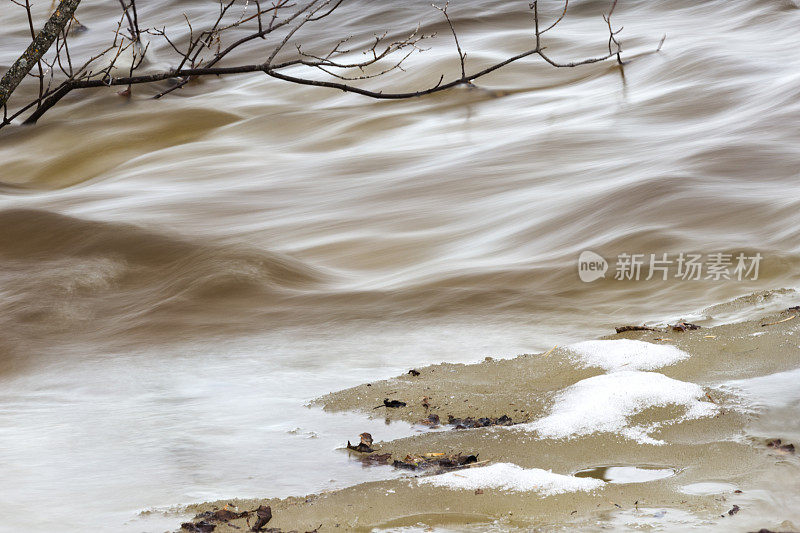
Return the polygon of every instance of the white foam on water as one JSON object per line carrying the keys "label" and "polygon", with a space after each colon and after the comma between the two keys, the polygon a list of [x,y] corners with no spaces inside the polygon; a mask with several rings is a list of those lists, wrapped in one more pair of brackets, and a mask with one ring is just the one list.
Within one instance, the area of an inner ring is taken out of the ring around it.
{"label": "white foam on water", "polygon": [[788,407],[800,403],[800,388],[797,384],[800,380],[800,368],[790,370],[767,375],[744,379],[727,381],[719,385],[720,389],[733,392],[746,398],[757,407]]}
{"label": "white foam on water", "polygon": [[[618,432],[628,438],[647,444],[665,444],[647,435],[649,432],[666,423],[709,416],[716,412],[716,405],[701,400],[706,394],[701,386],[673,379],[658,373],[634,371],[619,371],[582,380],[558,393],[549,415],[530,423],[516,427],[536,431],[540,436],[548,438],[570,438],[600,432]],[[671,405],[683,406],[686,410],[681,417],[644,426],[627,426],[630,417],[648,408]]]}
{"label": "white foam on water", "polygon": [[488,466],[466,469],[418,479],[419,483],[427,484],[459,490],[494,489],[515,492],[537,492],[546,496],[578,491],[590,491],[606,485],[604,481],[592,478],[583,478],[567,475],[556,474],[550,471],[536,468],[526,469],[511,463],[497,463]]}
{"label": "white foam on water", "polygon": [[628,339],[618,339],[614,340],[594,340],[576,343],[565,347],[574,360],[581,363],[584,367],[599,367],[608,371],[631,370],[651,370],[667,366],[690,357],[688,353],[672,345],[664,344],[658,344]]}

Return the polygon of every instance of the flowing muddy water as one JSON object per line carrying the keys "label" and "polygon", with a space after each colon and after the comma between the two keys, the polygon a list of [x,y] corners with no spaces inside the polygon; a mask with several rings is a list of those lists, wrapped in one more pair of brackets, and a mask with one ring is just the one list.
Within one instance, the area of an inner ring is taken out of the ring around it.
{"label": "flowing muddy water", "polygon": [[[762,292],[797,287],[800,258],[800,49],[797,45],[800,10],[791,0],[661,2],[621,1],[615,15],[629,62],[622,75],[613,62],[560,70],[531,59],[513,64],[478,83],[491,91],[457,89],[427,98],[386,103],[320,88],[292,86],[256,75],[202,81],[158,101],[149,98],[157,88],[138,89],[129,103],[108,89],[73,95],[35,126],[0,131],[0,324],[0,465],[4,471],[2,529],[34,531],[123,529],[157,531],[177,525],[176,517],[159,514],[170,506],[223,497],[304,494],[394,475],[349,462],[336,448],[366,429],[387,439],[414,431],[402,422],[384,426],[359,415],[333,415],[303,406],[315,396],[433,362],[513,356],[608,333],[614,325],[695,317],[725,321],[758,315],[763,307],[797,305],[793,292]],[[383,29],[439,31],[430,51],[414,56],[407,69],[370,82],[374,87],[416,88],[458,71],[457,55],[436,12],[425,2],[352,1],[332,20],[297,38],[319,47],[352,33],[360,43]],[[473,69],[532,47],[527,2],[458,0],[449,8]],[[614,281],[614,259],[621,253],[761,253],[758,279]],[[605,48],[604,2],[581,1],[547,40],[551,55],[568,60],[601,54]],[[140,17],[185,33],[182,12],[200,24],[213,2],[140,2]],[[77,15],[90,30],[76,38],[75,50],[90,50],[104,44],[117,13],[112,3],[84,1]],[[28,42],[23,12],[8,1],[0,11],[0,65],[5,69]],[[583,284],[576,273],[578,255],[590,249],[612,262],[605,279]],[[797,402],[776,404],[782,420],[797,420]],[[168,50],[153,46],[151,62],[167,66]],[[746,387],[741,396],[759,405],[771,403]],[[661,53],[652,53],[664,33],[668,36]],[[553,17],[559,5],[547,2],[544,11]],[[261,59],[255,48],[239,59]]]}

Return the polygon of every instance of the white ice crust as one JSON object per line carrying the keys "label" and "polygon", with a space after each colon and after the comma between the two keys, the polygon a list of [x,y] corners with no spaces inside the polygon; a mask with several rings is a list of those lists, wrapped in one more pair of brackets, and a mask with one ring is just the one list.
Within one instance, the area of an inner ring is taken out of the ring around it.
{"label": "white ice crust", "polygon": [[535,492],[547,496],[578,491],[590,491],[604,486],[606,482],[592,478],[585,478],[559,474],[546,470],[536,468],[526,469],[511,463],[497,463],[488,466],[465,469],[428,477],[418,478],[419,483],[459,490],[493,489],[514,492]]}

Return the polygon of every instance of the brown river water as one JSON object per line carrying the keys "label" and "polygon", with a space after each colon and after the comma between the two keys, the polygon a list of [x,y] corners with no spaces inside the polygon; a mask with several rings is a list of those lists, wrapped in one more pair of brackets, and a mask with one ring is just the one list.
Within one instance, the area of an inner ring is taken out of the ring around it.
{"label": "brown river water", "polygon": [[[615,14],[628,60],[623,72],[612,62],[561,70],[529,58],[477,82],[485,90],[459,88],[426,98],[388,102],[251,75],[201,81],[157,101],[150,98],[159,88],[136,88],[130,102],[105,89],[71,95],[34,127],[9,127],[0,131],[0,445],[2,531],[165,530],[180,521],[159,511],[182,504],[225,497],[305,494],[395,475],[349,463],[336,448],[366,429],[385,439],[408,434],[411,428],[304,407],[315,396],[434,362],[509,357],[608,333],[618,324],[705,318],[722,323],[799,302],[787,291],[800,285],[800,8],[791,0],[621,0]],[[409,90],[458,73],[458,57],[437,12],[425,1],[351,0],[331,19],[297,38],[320,47],[352,33],[359,44],[385,29],[439,31],[428,51],[412,56],[406,72],[394,72],[366,86]],[[506,0],[453,0],[449,7],[473,69],[533,47],[527,3]],[[614,280],[615,259],[622,253],[658,254],[762,254],[758,276],[739,280]],[[602,54],[606,46],[605,1],[575,1],[562,25],[547,36],[550,54],[565,61]],[[201,27],[215,3],[141,0],[140,19],[185,33],[184,11]],[[117,3],[84,0],[77,16],[90,30],[76,37],[76,50],[93,50],[107,41]],[[0,68],[6,69],[29,40],[23,10],[5,0],[0,9]],[[606,278],[584,284],[577,275],[577,257],[589,249],[610,262]],[[150,60],[155,67],[171,65],[167,48],[154,42]],[[257,60],[264,55],[253,47],[236,60]],[[544,2],[546,16],[557,14],[558,3]],[[42,21],[49,1],[35,7]]]}

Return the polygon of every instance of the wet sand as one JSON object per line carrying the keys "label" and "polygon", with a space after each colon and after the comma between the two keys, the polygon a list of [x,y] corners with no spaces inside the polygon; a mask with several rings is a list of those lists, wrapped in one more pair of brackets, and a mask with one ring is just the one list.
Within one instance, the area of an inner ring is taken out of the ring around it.
{"label": "wet sand", "polygon": [[[625,53],[624,74],[614,61],[561,70],[534,58],[513,63],[483,79],[478,91],[465,88],[408,101],[382,102],[319,87],[291,85],[259,74],[209,78],[154,100],[167,83],[120,96],[116,87],[71,94],[34,127],[8,127],[0,131],[0,289],[0,463],[3,467],[4,530],[37,533],[117,530],[126,533],[173,530],[190,517],[159,513],[160,507],[233,497],[287,497],[333,490],[403,474],[386,466],[361,468],[354,455],[338,448],[368,430],[381,444],[413,433],[403,421],[384,426],[382,417],[420,417],[419,392],[399,378],[414,413],[377,411],[365,397],[362,413],[330,413],[302,406],[320,395],[440,362],[478,362],[486,355],[512,357],[614,332],[612,326],[697,312],[714,317],[769,306],[769,312],[800,303],[794,288],[800,287],[800,97],[797,0],[624,1],[613,12]],[[359,84],[375,90],[415,90],[461,74],[451,32],[431,1],[349,0],[332,17],[297,32],[284,50],[323,51],[348,35],[354,52],[388,30],[387,38],[406,38],[414,29],[437,36],[401,70]],[[607,434],[503,450],[477,437],[507,430],[458,432],[465,452],[565,474],[602,461],[673,463],[688,477],[700,458],[624,440],[597,451]],[[533,30],[528,1],[460,0],[449,10],[471,72],[531,48]],[[583,251],[597,252],[613,265],[622,252],[675,259],[682,253],[763,255],[757,278],[683,280],[672,266],[667,279],[616,280],[613,275],[585,284],[576,275],[576,261]],[[560,27],[545,34],[550,57],[564,62],[599,56],[607,49],[606,14],[612,0],[572,2]],[[531,381],[507,392],[495,413],[535,421],[554,404],[549,395],[600,371],[569,368],[555,351],[553,369],[530,358]],[[139,2],[142,27],[165,28],[180,47],[215,20],[213,1]],[[800,404],[794,402],[761,433],[706,418],[685,423],[686,442],[730,446],[728,436],[776,437],[775,420],[786,421],[787,440],[800,442]],[[109,44],[119,21],[119,2],[82,2],[78,17],[89,30],[75,36],[70,54],[81,63]],[[735,358],[738,364],[685,362],[657,371],[712,386],[727,374],[739,378],[768,369],[776,355],[766,350]],[[744,504],[733,524],[757,515],[780,531],[800,492],[782,480],[766,488],[761,474],[744,496],[774,500],[774,512]],[[10,66],[31,41],[25,9],[7,2],[0,12],[0,65]],[[542,523],[592,519],[589,510],[612,520],[631,511],[634,496],[607,505],[613,486],[597,491],[599,508],[588,503],[574,516],[543,516]],[[442,415],[492,414],[487,397],[470,403],[430,394]],[[444,506],[412,503],[375,517],[353,510],[366,525]],[[168,68],[175,51],[150,34],[148,54],[154,68]],[[266,43],[258,39],[225,65],[263,62]],[[461,393],[484,390],[500,399],[503,381],[476,377]],[[406,444],[408,451],[436,451],[443,436],[431,435]],[[276,506],[272,525],[301,528],[299,517]],[[591,493],[545,497],[528,495],[550,510],[561,499],[586,499]],[[563,2],[538,2],[548,24],[561,14]],[[51,2],[33,2],[36,27],[44,25]],[[229,12],[231,24],[256,3],[241,0]],[[29,78],[18,103],[39,93],[37,79]],[[507,381],[515,364],[490,366]],[[493,502],[486,511],[492,518],[503,511]],[[450,494],[425,484],[423,491]]]}
{"label": "wet sand", "polygon": [[[692,356],[652,371],[672,379],[702,385],[704,398],[697,399],[711,409],[710,415],[686,420],[681,405],[649,406],[627,418],[625,427],[644,427],[649,442],[638,442],[612,430],[562,438],[543,438],[524,424],[548,416],[566,388],[609,371],[580,363],[572,350],[557,347],[543,354],[524,355],[508,360],[487,359],[479,364],[443,364],[417,369],[418,375],[407,374],[325,395],[313,403],[329,411],[363,411],[371,416],[417,423],[435,414],[445,425],[407,438],[382,443],[376,433],[372,455],[341,449],[355,458],[390,453],[393,461],[409,454],[460,453],[477,455],[479,464],[446,475],[464,477],[488,464],[508,463],[568,475],[594,467],[614,465],[675,469],[674,476],[638,483],[606,483],[592,490],[550,494],[534,491],[516,492],[489,487],[477,491],[438,486],[424,482],[427,471],[409,471],[408,477],[360,485],[300,498],[257,500],[225,500],[189,506],[185,511],[197,514],[224,508],[245,512],[269,504],[274,515],[267,527],[303,531],[328,531],[434,527],[443,530],[507,530],[537,528],[548,530],[661,527],[672,530],[696,527],[718,530],[796,529],[797,520],[798,464],[795,455],[768,448],[764,437],[747,431],[759,412],[746,404],[723,383],[796,369],[800,364],[797,332],[800,321],[792,310],[745,322],[687,331],[661,330],[627,332],[606,337],[673,345]],[[506,414],[515,425],[458,430],[447,424],[448,417],[498,418]],[[256,522],[252,513],[249,518],[214,522],[217,531],[242,531]],[[765,497],[762,490],[782,483],[789,499],[777,503]],[[406,402],[406,407],[374,409],[386,398]]]}

